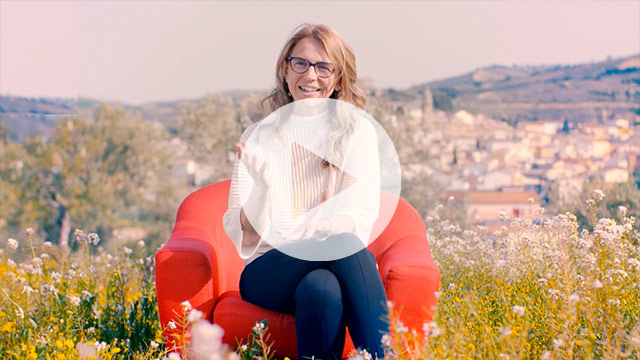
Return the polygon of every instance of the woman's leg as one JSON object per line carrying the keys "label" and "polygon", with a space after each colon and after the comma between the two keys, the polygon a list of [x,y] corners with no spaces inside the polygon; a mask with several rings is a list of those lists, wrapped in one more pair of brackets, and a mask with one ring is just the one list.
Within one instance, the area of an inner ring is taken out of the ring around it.
{"label": "woman's leg", "polygon": [[324,265],[319,262],[307,261],[294,258],[274,249],[261,256],[246,266],[241,275],[239,287],[241,296],[244,300],[269,310],[292,314],[294,310],[294,298],[297,286],[308,273]]}
{"label": "woman's leg", "polygon": [[295,315],[298,351],[300,359],[311,359],[313,355],[317,359],[327,360],[332,359],[340,359],[343,351],[345,338],[345,325],[342,320],[343,308],[340,285],[335,275],[326,269],[319,269],[312,271],[304,277],[298,286],[295,295]]}
{"label": "woman's leg", "polygon": [[[328,268],[337,278],[341,286],[344,311],[344,318],[354,344],[358,348],[365,349],[375,357],[381,358],[385,355],[381,345],[382,334],[389,333],[387,300],[384,288],[377,270],[375,258],[369,249],[365,248],[350,256],[329,262]],[[352,234],[345,233],[326,239],[330,241],[352,243],[360,240]]]}

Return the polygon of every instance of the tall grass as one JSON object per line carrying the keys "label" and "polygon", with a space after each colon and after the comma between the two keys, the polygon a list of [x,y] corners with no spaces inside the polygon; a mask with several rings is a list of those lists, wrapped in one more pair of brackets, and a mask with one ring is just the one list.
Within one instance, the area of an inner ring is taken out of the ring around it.
{"label": "tall grass", "polygon": [[[607,359],[638,358],[640,354],[640,234],[634,228],[635,220],[621,207],[616,219],[595,217],[596,210],[605,195],[595,191],[588,203],[593,212],[591,231],[579,228],[576,217],[569,213],[546,217],[540,208],[533,219],[513,219],[502,214],[503,226],[490,234],[486,228],[464,229],[444,218],[448,208],[440,206],[426,219],[433,255],[443,275],[434,322],[424,324],[423,329],[408,329],[397,319],[400,309],[391,304],[391,333],[383,339],[389,359]],[[167,349],[163,347],[153,283],[153,257],[143,257],[145,243],[109,253],[101,248],[96,234],[75,233],[79,246],[74,252],[42,242],[29,230],[18,239],[9,239],[0,254],[0,352],[6,359],[179,359],[178,350],[185,359],[242,359],[267,358],[275,354],[269,348],[267,323],[257,324],[246,340],[227,348],[219,343],[223,329],[201,320],[202,314],[184,303],[182,325],[189,340],[185,349]],[[353,354],[353,359],[366,359],[370,356],[363,351]]]}

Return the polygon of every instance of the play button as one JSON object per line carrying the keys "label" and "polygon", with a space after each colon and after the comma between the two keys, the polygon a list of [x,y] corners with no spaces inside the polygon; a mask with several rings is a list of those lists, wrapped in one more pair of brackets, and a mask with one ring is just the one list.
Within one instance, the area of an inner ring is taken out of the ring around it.
{"label": "play button", "polygon": [[[396,151],[388,135],[373,117],[351,104],[333,99],[307,99],[291,103],[270,114],[257,125],[245,145],[257,160],[247,164],[242,160],[238,169],[238,186],[240,198],[249,221],[266,244],[260,244],[262,249],[273,247],[291,256],[306,260],[326,261],[346,257],[360,250],[377,238],[389,222],[395,210],[400,192],[400,167]],[[267,189],[269,200],[253,209],[246,208],[248,199],[257,183],[264,184],[258,189]]]}

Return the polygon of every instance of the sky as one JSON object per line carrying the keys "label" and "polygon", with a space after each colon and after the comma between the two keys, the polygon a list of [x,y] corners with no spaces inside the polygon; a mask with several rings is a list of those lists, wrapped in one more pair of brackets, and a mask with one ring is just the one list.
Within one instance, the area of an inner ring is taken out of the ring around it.
{"label": "sky", "polygon": [[403,2],[367,1],[338,2],[246,1],[22,1],[0,0],[0,95],[62,97],[83,97],[134,104],[155,101],[198,98],[208,93],[231,90],[249,90],[266,91],[274,86],[276,57],[296,26],[305,23],[322,23],[335,28],[352,47],[356,55],[358,76],[372,79],[375,87],[403,88],[469,72],[481,67],[493,65],[532,65],[585,63],[640,53],[640,1],[409,1]]}

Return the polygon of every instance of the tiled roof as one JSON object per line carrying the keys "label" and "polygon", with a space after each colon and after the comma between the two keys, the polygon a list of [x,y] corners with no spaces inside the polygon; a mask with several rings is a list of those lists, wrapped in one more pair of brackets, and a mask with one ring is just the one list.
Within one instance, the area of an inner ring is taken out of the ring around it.
{"label": "tiled roof", "polygon": [[471,192],[448,192],[445,197],[454,196],[455,201],[459,201],[464,198],[468,204],[513,203],[527,203],[529,198],[533,198],[534,204],[539,204],[540,202],[538,194],[534,192],[511,192],[489,191],[473,191]]}

